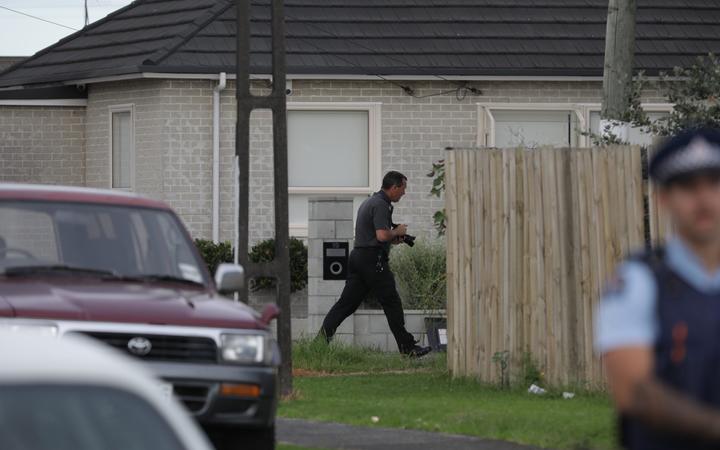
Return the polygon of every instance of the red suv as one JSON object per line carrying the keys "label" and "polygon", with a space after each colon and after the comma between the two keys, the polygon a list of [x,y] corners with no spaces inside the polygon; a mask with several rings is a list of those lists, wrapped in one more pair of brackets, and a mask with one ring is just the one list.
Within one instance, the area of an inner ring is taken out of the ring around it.
{"label": "red suv", "polygon": [[178,398],[209,432],[211,438],[231,440],[220,444],[238,446],[238,439],[259,448],[274,448],[274,420],[277,401],[276,380],[279,352],[267,326],[278,314],[277,306],[268,306],[261,315],[245,305],[218,295],[239,289],[244,281],[242,267],[226,263],[219,267],[213,280],[188,233],[177,216],[164,203],[117,191],[0,183],[0,329],[24,329],[51,335],[84,334],[141,359],[158,377],[160,391]]}

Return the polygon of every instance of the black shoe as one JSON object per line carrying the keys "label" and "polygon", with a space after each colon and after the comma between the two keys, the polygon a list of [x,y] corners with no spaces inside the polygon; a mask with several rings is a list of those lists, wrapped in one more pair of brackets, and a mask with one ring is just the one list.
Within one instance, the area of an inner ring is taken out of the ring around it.
{"label": "black shoe", "polygon": [[414,345],[414,346],[404,353],[406,355],[411,358],[420,358],[426,355],[432,351],[431,347],[424,347],[416,345]]}

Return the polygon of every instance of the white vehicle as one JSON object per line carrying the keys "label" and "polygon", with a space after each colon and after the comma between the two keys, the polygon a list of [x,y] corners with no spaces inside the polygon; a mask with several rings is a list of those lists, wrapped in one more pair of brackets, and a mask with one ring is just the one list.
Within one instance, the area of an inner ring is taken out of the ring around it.
{"label": "white vehicle", "polygon": [[140,365],[112,349],[83,337],[68,337],[62,340],[24,330],[11,332],[0,328],[0,449],[7,450],[212,450],[211,446],[198,426],[176,400],[163,393],[160,382],[154,378]]}

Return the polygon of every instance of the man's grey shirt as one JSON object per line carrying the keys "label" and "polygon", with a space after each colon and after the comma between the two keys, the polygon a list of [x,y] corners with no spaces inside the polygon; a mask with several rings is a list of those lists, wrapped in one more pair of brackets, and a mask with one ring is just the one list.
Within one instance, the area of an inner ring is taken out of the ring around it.
{"label": "man's grey shirt", "polygon": [[355,240],[354,244],[355,248],[382,248],[389,252],[391,242],[381,242],[377,240],[376,231],[380,229],[388,230],[392,229],[392,217],[393,207],[390,200],[382,190],[372,195],[362,203],[358,211],[355,232]]}

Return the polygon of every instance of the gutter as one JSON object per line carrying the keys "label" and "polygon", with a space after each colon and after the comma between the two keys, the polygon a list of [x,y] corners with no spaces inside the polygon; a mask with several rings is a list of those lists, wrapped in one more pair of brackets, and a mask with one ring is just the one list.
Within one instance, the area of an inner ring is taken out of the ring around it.
{"label": "gutter", "polygon": [[219,243],[219,187],[220,139],[220,92],[226,88],[227,77],[225,72],[219,73],[219,80],[213,91],[213,125],[212,150],[213,154],[212,169],[212,238],[214,243]]}

